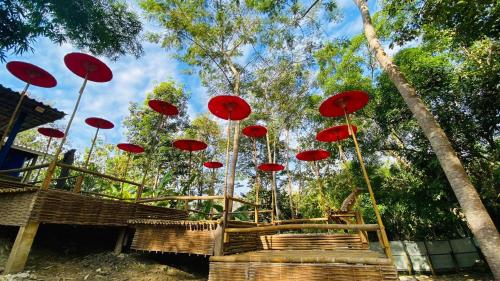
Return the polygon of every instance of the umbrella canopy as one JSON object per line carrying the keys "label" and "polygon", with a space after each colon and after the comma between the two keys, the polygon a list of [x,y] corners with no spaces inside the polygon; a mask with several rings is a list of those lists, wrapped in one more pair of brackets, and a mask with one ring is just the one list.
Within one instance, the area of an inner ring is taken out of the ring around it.
{"label": "umbrella canopy", "polygon": [[183,139],[181,140],[177,140],[173,142],[173,145],[177,148],[181,150],[190,151],[196,151],[203,150],[207,148],[207,144],[201,141],[188,139]]}
{"label": "umbrella canopy", "polygon": [[263,163],[265,164],[260,164],[258,167],[259,170],[269,172],[274,172],[284,170],[285,167],[282,165],[274,163]]}
{"label": "umbrella canopy", "polygon": [[357,90],[353,90],[340,93],[331,97],[327,99],[320,105],[319,110],[322,116],[327,117],[337,117],[352,113],[357,111],[363,108],[369,101],[369,97],[367,93],[363,91]]}
{"label": "umbrella canopy", "polygon": [[[323,142],[335,142],[343,140],[347,138],[349,138],[349,134],[348,125],[339,125],[341,126],[336,126],[325,129],[317,134],[316,139],[317,140]],[[354,134],[357,132],[357,127],[351,124],[351,128]]]}
{"label": "umbrella canopy", "polygon": [[16,77],[21,80],[32,85],[47,88],[56,87],[57,83],[56,79],[48,72],[41,68],[35,65],[29,63],[18,61],[12,61],[7,63],[6,67],[9,72]]}
{"label": "umbrella canopy", "polygon": [[58,138],[62,138],[64,137],[64,133],[61,131],[57,129],[45,127],[41,127],[43,128],[38,128],[37,131],[41,134],[47,137]]}
{"label": "umbrella canopy", "polygon": [[316,150],[310,150],[301,152],[296,155],[296,158],[303,161],[316,161],[323,160],[329,157],[330,155],[330,153],[328,151],[320,149]]}
{"label": "umbrella canopy", "polygon": [[265,126],[257,125],[250,125],[252,126],[248,126],[243,129],[242,132],[245,136],[253,138],[259,138],[265,136],[267,132],[267,128],[263,127]]}
{"label": "umbrella canopy", "polygon": [[102,118],[96,117],[90,117],[85,120],[85,123],[95,128],[102,129],[110,129],[114,128],[114,124],[112,122]]}
{"label": "umbrella canopy", "polygon": [[211,99],[208,104],[208,107],[211,113],[218,117],[222,119],[229,120],[240,120],[244,119],[250,115],[251,109],[247,102],[243,99],[239,97],[230,95],[220,95],[222,96],[217,96]]}
{"label": "umbrella canopy", "polygon": [[124,151],[131,153],[136,153],[134,154],[142,153],[145,151],[143,147],[141,146],[129,143],[121,143],[117,145],[118,148]]}
{"label": "umbrella canopy", "polygon": [[205,166],[206,168],[215,169],[220,168],[224,165],[220,162],[214,161],[210,161],[206,162],[202,165]]}
{"label": "umbrella canopy", "polygon": [[148,103],[149,107],[155,111],[161,114],[169,116],[174,116],[178,114],[179,112],[178,108],[172,104],[165,101],[159,100],[149,100]]}
{"label": "umbrella canopy", "polygon": [[67,67],[76,75],[94,82],[107,82],[111,80],[113,76],[112,72],[106,64],[100,60],[92,56],[82,53],[73,52],[68,54],[64,57],[64,61]]}

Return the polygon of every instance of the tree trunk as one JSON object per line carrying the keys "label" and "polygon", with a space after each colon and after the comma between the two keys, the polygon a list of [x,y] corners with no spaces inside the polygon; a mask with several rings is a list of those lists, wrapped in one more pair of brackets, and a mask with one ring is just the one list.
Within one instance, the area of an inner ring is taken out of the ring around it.
{"label": "tree trunk", "polygon": [[[233,138],[233,147],[232,160],[230,164],[229,171],[228,187],[227,188],[229,196],[234,197],[234,189],[236,168],[238,157],[239,141],[240,121],[236,121],[235,130]],[[229,66],[234,76],[233,93],[236,97],[240,95],[240,73],[229,59]],[[228,212],[233,212],[233,201],[228,201]]]}
{"label": "tree trunk", "polygon": [[470,181],[462,165],[446,135],[438,123],[417,94],[415,89],[411,86],[404,76],[383,49],[378,39],[374,28],[372,24],[368,7],[365,0],[353,0],[359,9],[363,19],[364,31],[366,37],[369,45],[373,50],[379,63],[395,85],[428,139],[442,167],[464,213],[472,232],[477,240],[482,251],[496,279],[500,281],[500,236],[497,230],[485,208],[475,188]]}
{"label": "tree trunk", "polygon": [[289,144],[290,140],[289,131],[287,128],[285,132],[286,136],[285,135],[286,143],[286,167],[288,184],[289,200],[292,220],[294,217],[295,219],[293,205],[292,184],[291,174],[289,169],[290,155],[290,149]]}

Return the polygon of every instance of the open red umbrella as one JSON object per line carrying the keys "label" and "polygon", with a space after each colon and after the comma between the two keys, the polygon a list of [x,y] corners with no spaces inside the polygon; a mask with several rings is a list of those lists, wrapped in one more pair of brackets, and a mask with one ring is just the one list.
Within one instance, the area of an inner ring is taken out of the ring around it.
{"label": "open red umbrella", "polygon": [[[139,145],[128,143],[120,143],[116,145],[119,149],[127,153],[127,159],[123,177],[124,178],[126,179],[126,177],[130,160],[131,156],[131,154],[139,154],[144,152],[145,151],[143,147]],[[123,194],[123,183],[121,183],[120,192],[120,198]]]}
{"label": "open red umbrella", "polygon": [[[248,137],[252,139],[253,147],[253,159],[256,171],[256,188],[255,192],[256,196],[256,204],[259,204],[259,195],[260,179],[259,174],[257,171],[257,159],[258,157],[257,152],[256,139],[259,138],[264,137],[267,133],[267,128],[263,126],[259,125],[252,125],[245,127],[242,131],[243,134]],[[258,222],[258,218],[256,217],[255,219],[257,223]]]}
{"label": "open red umbrella", "polygon": [[[336,126],[325,129],[317,134],[316,137],[317,140],[323,142],[336,142],[339,152],[339,156],[345,163],[347,159],[343,151],[340,141],[349,138],[350,134],[349,133],[349,125],[339,125],[341,126]],[[351,124],[351,128],[355,135],[357,131],[357,127]]]}
{"label": "open red umbrella", "polygon": [[110,129],[114,128],[114,124],[112,122],[102,118],[96,117],[90,117],[85,120],[85,123],[92,127],[96,128],[96,131],[92,141],[91,147],[88,155],[83,168],[87,168],[91,155],[92,152],[100,129]]}
{"label": "open red umbrella", "polygon": [[[226,159],[225,179],[224,188],[224,193],[225,199],[227,196],[228,175],[229,169],[228,170],[229,163],[229,144],[231,133],[231,120],[242,120],[248,117],[251,113],[251,109],[247,102],[243,99],[237,96],[227,95],[221,95],[212,98],[208,103],[208,107],[211,113],[220,118],[229,121],[227,127]],[[227,215],[225,215],[225,219],[227,219]],[[225,201],[227,205],[227,200],[225,200]]]}
{"label": "open red umbrella", "polygon": [[21,95],[12,114],[0,140],[0,149],[3,145],[4,141],[8,135],[20,110],[23,101],[26,96],[28,87],[31,85],[34,85],[39,87],[50,88],[55,87],[57,83],[56,79],[48,72],[41,68],[35,65],[29,63],[18,61],[12,61],[7,63],[6,67],[9,72],[17,78],[21,80],[26,83],[24,89],[22,90]]}
{"label": "open red umbrella", "polygon": [[179,111],[177,107],[172,104],[162,100],[158,100],[154,99],[153,100],[149,100],[148,103],[149,107],[155,111],[163,115],[169,116],[173,116],[178,115]]}
{"label": "open red umbrella", "polygon": [[213,170],[223,167],[223,164],[221,162],[213,161],[209,161],[207,162],[206,162],[202,165],[205,166],[205,167]]}
{"label": "open red umbrella", "polygon": [[182,140],[177,140],[173,142],[174,147],[184,151],[189,151],[189,163],[188,168],[189,166],[188,175],[188,180],[190,177],[191,166],[192,156],[192,152],[195,151],[199,151],[203,150],[207,148],[207,144],[201,141],[189,139],[180,139]]}
{"label": "open red umbrella", "polygon": [[[60,138],[64,137],[64,133],[58,129],[46,127],[42,127],[37,129],[38,132],[42,135],[49,138],[42,158],[41,163],[45,163],[44,162],[48,154],[49,149],[53,138]],[[41,169],[38,169],[37,174],[35,177],[34,182],[36,183],[38,178],[41,171]]]}
{"label": "open red umbrella", "polygon": [[67,54],[64,58],[64,63],[71,72],[84,79],[83,83],[79,91],[79,94],[65,130],[65,135],[62,139],[56,151],[54,160],[49,167],[46,177],[41,188],[47,189],[51,180],[54,171],[56,166],[56,162],[61,152],[71,126],[78,108],[85,88],[88,81],[99,82],[107,82],[111,80],[113,76],[111,71],[106,64],[93,56],[81,53],[74,52]]}
{"label": "open red umbrella", "polygon": [[376,217],[381,230],[382,240],[387,250],[388,246],[388,241],[379,210],[378,209],[371,184],[362,158],[354,128],[351,124],[349,114],[353,113],[363,108],[369,102],[369,97],[366,92],[358,90],[348,91],[340,93],[329,98],[322,103],[319,109],[322,116],[329,117],[337,117],[344,116],[346,121],[349,133],[352,137],[355,146],[356,152],[361,168],[370,196]]}

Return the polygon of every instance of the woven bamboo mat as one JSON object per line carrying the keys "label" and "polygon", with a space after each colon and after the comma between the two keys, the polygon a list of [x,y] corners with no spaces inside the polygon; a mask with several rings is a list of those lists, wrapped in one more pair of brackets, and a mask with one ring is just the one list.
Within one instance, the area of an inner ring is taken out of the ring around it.
{"label": "woven bamboo mat", "polygon": [[264,250],[285,250],[289,249],[302,250],[324,250],[347,249],[368,249],[368,244],[363,242],[358,234],[280,234],[278,235],[264,235],[260,236],[260,241]]}

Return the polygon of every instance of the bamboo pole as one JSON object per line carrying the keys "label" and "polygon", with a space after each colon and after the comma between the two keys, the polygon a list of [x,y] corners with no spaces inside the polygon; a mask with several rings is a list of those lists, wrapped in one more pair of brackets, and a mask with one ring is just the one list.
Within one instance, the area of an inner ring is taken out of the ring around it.
{"label": "bamboo pole", "polygon": [[[94,136],[92,140],[92,143],[88,154],[86,159],[84,163],[84,168],[87,169],[91,156],[91,154],[95,145],[99,131],[99,128],[97,128]],[[81,175],[79,175],[76,181],[75,186],[73,191],[76,192],[80,192],[81,190],[81,186],[84,178],[82,173]]]}
{"label": "bamboo pole", "polygon": [[278,225],[264,226],[244,228],[226,228],[225,231],[227,233],[243,233],[264,232],[268,232],[286,230],[295,230],[310,229],[333,230],[352,230],[375,231],[379,231],[379,225],[375,224],[285,224],[283,225]]}
{"label": "bamboo pole", "polygon": [[48,169],[47,174],[42,184],[42,189],[48,189],[52,177],[55,170],[58,159],[66,140],[77,110],[79,105],[85,88],[88,81],[88,72],[85,77],[82,85],[79,91],[78,97],[72,113],[65,130],[64,135],[57,149],[53,160],[50,164]]}
{"label": "bamboo pole", "polygon": [[80,172],[81,172],[92,175],[97,176],[111,180],[126,183],[132,185],[138,186],[141,184],[132,181],[112,176],[89,170],[74,166],[69,165],[62,163],[57,163],[57,166],[66,168]]}
{"label": "bamboo pole", "polygon": [[351,135],[354,142],[355,147],[357,156],[360,164],[364,179],[368,189],[370,198],[372,203],[378,224],[380,229],[381,241],[383,243],[385,254],[386,252],[387,257],[392,259],[392,254],[387,236],[384,225],[382,221],[381,217],[371,184],[366,169],[360,150],[357,139],[356,134],[354,133],[350,124],[350,118],[346,113],[344,108],[344,114],[348,127],[349,134]]}
{"label": "bamboo pole", "polygon": [[0,174],[8,173],[23,172],[37,169],[42,168],[48,167],[51,164],[49,163],[43,163],[45,164],[40,164],[27,167],[22,168],[10,169],[4,170],[0,170]]}
{"label": "bamboo pole", "polygon": [[[39,162],[43,163],[48,154],[53,137],[49,137],[49,139],[43,155],[42,158],[43,159]],[[39,169],[34,179],[34,182],[37,182],[39,176],[41,171],[41,169]]]}
{"label": "bamboo pole", "polygon": [[[127,153],[127,159],[125,168],[124,172],[122,176],[125,180],[126,178],[127,172],[129,164],[131,158],[130,153],[124,152]],[[124,197],[123,196],[123,192],[124,182],[121,182],[120,187],[120,198]]]}

